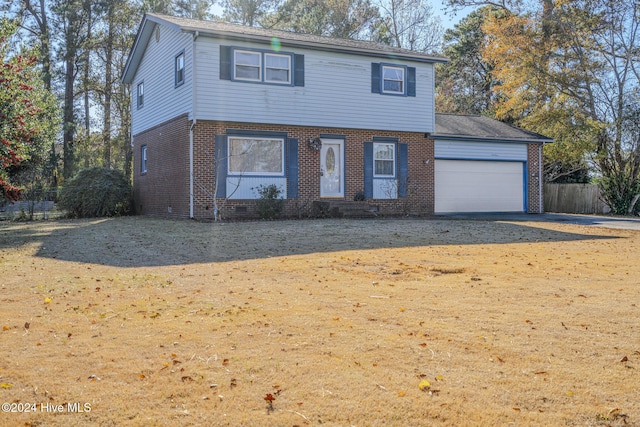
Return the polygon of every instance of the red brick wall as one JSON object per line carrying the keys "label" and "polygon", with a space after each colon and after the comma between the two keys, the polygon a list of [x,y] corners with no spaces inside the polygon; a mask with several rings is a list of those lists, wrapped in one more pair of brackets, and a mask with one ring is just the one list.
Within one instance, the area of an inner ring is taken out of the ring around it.
{"label": "red brick wall", "polygon": [[[194,218],[211,220],[214,216],[215,172],[215,134],[226,134],[227,129],[253,130],[286,132],[290,138],[299,138],[299,193],[297,199],[287,199],[285,206],[285,216],[305,216],[310,215],[313,201],[320,199],[320,164],[319,153],[308,146],[307,141],[323,134],[345,135],[345,200],[353,200],[356,193],[364,190],[364,142],[372,141],[374,137],[393,137],[408,145],[409,166],[408,197],[395,200],[369,200],[370,204],[377,206],[382,214],[432,214],[434,210],[434,142],[420,133],[310,127],[206,121],[198,121],[194,129]],[[192,122],[184,115],[134,136],[134,195],[136,211],[141,214],[181,218],[189,218],[189,128]],[[540,196],[540,152],[538,144],[528,144],[528,213],[542,212],[542,200]],[[229,200],[217,199],[223,217],[255,216],[255,200]],[[147,144],[147,173],[140,173],[140,146]],[[247,214],[236,213],[236,206],[246,206]]]}
{"label": "red brick wall", "polygon": [[[136,212],[140,214],[181,218],[189,218],[189,130],[190,122],[185,114],[139,134],[134,136],[134,200]],[[147,173],[141,173],[140,151],[142,145],[147,145]]]}
{"label": "red brick wall", "polygon": [[[307,141],[324,134],[345,135],[345,200],[352,200],[357,192],[364,190],[364,142],[373,140],[374,136],[381,137],[396,137],[401,142],[408,144],[409,154],[409,183],[410,195],[407,199],[392,200],[372,200],[371,203],[379,206],[381,211],[391,213],[410,213],[428,214],[433,213],[434,199],[434,175],[433,162],[434,144],[421,133],[376,131],[334,128],[325,128],[261,124],[205,121],[198,121],[195,128],[194,139],[195,192],[194,214],[196,218],[213,218],[213,196],[215,192],[215,164],[214,135],[225,134],[228,129],[236,129],[287,132],[289,138],[299,138],[299,198],[286,200],[285,214],[289,216],[305,216],[310,213],[313,200],[320,200],[320,154],[308,146]],[[254,211],[254,202],[234,200],[225,202],[219,199],[219,207],[224,203],[222,217],[236,216],[235,206],[247,206],[249,217]]]}
{"label": "red brick wall", "polygon": [[528,169],[527,173],[528,177],[528,213],[543,213],[543,197],[541,197],[542,176],[540,176],[541,165],[543,160],[541,154],[541,144],[528,144]]}

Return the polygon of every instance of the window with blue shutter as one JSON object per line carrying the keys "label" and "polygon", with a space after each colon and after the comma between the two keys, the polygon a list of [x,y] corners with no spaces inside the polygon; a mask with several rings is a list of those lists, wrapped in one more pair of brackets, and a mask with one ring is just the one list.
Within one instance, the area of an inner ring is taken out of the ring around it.
{"label": "window with blue shutter", "polygon": [[364,192],[365,198],[373,198],[373,174],[374,170],[373,151],[373,142],[364,142]]}
{"label": "window with blue shutter", "polygon": [[287,198],[297,198],[298,196],[298,139],[290,138],[287,141],[287,157],[286,161],[287,179]]}
{"label": "window with blue shutter", "polygon": [[387,95],[416,97],[416,68],[396,64],[376,63],[371,63],[371,92]]}
{"label": "window with blue shutter", "polygon": [[408,145],[405,143],[397,143],[398,151],[398,197],[402,198],[408,196]]}
{"label": "window with blue shutter", "polygon": [[304,72],[305,68],[304,55],[287,52],[278,52],[266,50],[228,46],[220,45],[220,79],[242,82],[269,84],[287,86],[305,86]]}
{"label": "window with blue shutter", "polygon": [[228,150],[227,149],[227,135],[215,135],[215,163],[214,167],[216,178],[216,197],[221,198],[226,198],[226,186]]}

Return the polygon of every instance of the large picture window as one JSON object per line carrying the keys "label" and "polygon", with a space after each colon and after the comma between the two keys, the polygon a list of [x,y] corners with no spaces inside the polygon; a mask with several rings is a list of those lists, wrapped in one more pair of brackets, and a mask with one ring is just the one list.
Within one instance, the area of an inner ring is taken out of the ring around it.
{"label": "large picture window", "polygon": [[395,144],[391,143],[375,143],[373,147],[374,167],[374,177],[395,177]]}
{"label": "large picture window", "polygon": [[228,175],[255,175],[278,176],[284,175],[284,139],[278,138],[258,138],[228,137]]}

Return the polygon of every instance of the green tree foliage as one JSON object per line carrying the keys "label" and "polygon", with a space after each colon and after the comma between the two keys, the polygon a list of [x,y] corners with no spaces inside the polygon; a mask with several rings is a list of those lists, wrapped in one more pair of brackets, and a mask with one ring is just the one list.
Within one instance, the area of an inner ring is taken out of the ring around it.
{"label": "green tree foliage", "polygon": [[122,172],[116,170],[97,167],[83,169],[73,178],[66,183],[60,194],[59,207],[67,212],[70,217],[77,218],[86,218],[112,216],[128,214],[131,210],[131,186]]}
{"label": "green tree foliage", "polygon": [[[497,87],[501,99],[495,110],[498,117],[510,117],[526,128],[544,133],[573,148],[562,153],[566,160],[573,160],[575,166],[585,158],[571,157],[573,153],[578,154],[582,146],[591,152],[591,162],[602,177],[601,182],[605,200],[616,214],[625,214],[634,206],[630,206],[640,188],[640,146],[638,128],[632,124],[640,107],[640,67],[638,66],[638,40],[640,39],[640,11],[636,3],[614,3],[607,0],[556,2],[545,0],[537,4],[537,7],[526,13],[508,14],[503,18],[493,19],[482,26],[490,37],[482,55],[495,63],[494,74],[500,83]],[[566,161],[570,171],[572,162]]]}
{"label": "green tree foliage", "polygon": [[485,44],[486,36],[482,28],[485,21],[492,15],[503,14],[503,10],[490,6],[486,6],[471,13],[452,29],[448,29],[444,35],[444,56],[450,59],[450,63],[437,65],[436,81],[437,91],[436,106],[439,112],[448,113],[476,114],[493,115],[495,99],[494,86],[496,82],[493,75],[493,63],[487,60],[482,53]]}
{"label": "green tree foliage", "polygon": [[0,55],[2,59],[0,66],[0,190],[5,198],[11,201],[17,200],[21,195],[20,176],[24,176],[26,170],[43,166],[46,162],[45,148],[54,140],[56,132],[56,109],[53,97],[44,88],[42,77],[37,67],[38,51],[22,49],[13,49],[11,40],[17,29],[16,23],[2,17],[0,21]]}
{"label": "green tree foliage", "polygon": [[251,26],[262,26],[264,18],[273,12],[280,2],[280,0],[220,0],[224,10],[223,19],[228,22]]}
{"label": "green tree foliage", "polygon": [[367,0],[285,0],[275,13],[265,20],[265,25],[270,27],[303,33],[342,38],[362,39],[380,19],[379,10]]}

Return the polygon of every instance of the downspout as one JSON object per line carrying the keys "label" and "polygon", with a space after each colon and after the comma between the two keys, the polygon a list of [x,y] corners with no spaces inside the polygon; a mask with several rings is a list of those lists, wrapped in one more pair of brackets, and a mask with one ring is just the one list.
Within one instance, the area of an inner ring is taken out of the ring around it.
{"label": "downspout", "polygon": [[539,170],[538,174],[539,200],[539,212],[540,214],[544,213],[543,187],[543,147],[544,143],[539,144],[539,155],[538,160]]}
{"label": "downspout", "polygon": [[198,30],[193,34],[192,51],[192,121],[189,134],[189,215],[190,219],[194,219],[194,128],[197,122],[197,117],[196,113],[197,103],[196,76],[196,41],[199,35]]}

